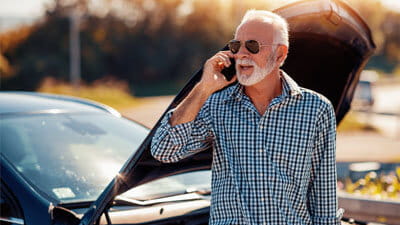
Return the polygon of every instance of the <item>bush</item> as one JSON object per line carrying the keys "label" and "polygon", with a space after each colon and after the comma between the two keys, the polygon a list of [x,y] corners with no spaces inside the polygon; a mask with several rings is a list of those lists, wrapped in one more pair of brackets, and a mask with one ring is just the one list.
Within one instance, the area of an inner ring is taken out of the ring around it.
{"label": "bush", "polygon": [[51,77],[46,77],[42,82],[37,91],[40,92],[58,94],[75,96],[76,97],[86,98],[92,100],[111,106],[118,110],[134,106],[138,104],[138,100],[131,95],[127,83],[110,77],[97,80],[91,84],[80,84],[79,87],[74,87],[70,84],[62,81],[57,80]]}

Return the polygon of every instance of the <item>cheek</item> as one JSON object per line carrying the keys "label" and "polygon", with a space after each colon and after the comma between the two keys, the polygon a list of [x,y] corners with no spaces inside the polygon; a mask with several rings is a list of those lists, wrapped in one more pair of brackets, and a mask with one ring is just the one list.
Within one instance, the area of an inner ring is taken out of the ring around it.
{"label": "cheek", "polygon": [[267,62],[268,61],[267,56],[261,55],[258,57],[254,57],[253,61],[254,59],[254,61],[259,67],[264,68],[266,66]]}

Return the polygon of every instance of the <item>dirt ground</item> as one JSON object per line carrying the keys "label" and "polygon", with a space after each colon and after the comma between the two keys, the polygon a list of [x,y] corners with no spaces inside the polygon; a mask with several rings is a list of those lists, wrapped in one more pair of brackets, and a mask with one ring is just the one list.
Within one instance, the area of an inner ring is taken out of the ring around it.
{"label": "dirt ground", "polygon": [[[347,132],[345,133],[337,133],[337,161],[368,161],[391,162],[400,162],[400,136],[396,134],[394,135],[386,135],[381,133],[369,132]],[[149,97],[140,99],[141,103],[137,107],[124,110],[121,112],[124,116],[139,122],[151,128],[154,126],[164,111],[173,100],[173,96],[162,96],[158,97]]]}

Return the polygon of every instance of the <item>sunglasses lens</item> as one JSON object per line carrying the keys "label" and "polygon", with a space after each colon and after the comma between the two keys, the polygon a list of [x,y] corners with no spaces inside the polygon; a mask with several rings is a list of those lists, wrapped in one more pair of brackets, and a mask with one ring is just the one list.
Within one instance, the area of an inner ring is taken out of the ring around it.
{"label": "sunglasses lens", "polygon": [[259,51],[259,43],[257,41],[253,40],[247,40],[245,43],[245,45],[248,51],[254,54],[258,53]]}
{"label": "sunglasses lens", "polygon": [[240,41],[233,40],[229,42],[229,48],[232,53],[235,54],[239,51],[240,47]]}

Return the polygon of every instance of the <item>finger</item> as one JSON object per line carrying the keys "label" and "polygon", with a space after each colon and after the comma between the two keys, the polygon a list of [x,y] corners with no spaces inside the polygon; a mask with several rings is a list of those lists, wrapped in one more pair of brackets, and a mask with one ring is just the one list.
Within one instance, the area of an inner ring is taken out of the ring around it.
{"label": "finger", "polygon": [[216,55],[218,62],[217,64],[219,65],[223,65],[225,67],[229,67],[230,63],[229,58],[226,57],[226,56],[218,54],[219,55]]}
{"label": "finger", "polygon": [[227,58],[230,59],[228,58],[233,58],[233,53],[232,55],[231,51],[221,51],[216,54],[218,54],[222,55]]}
{"label": "finger", "polygon": [[234,58],[234,54],[229,50],[225,51],[220,51],[229,57],[230,58]]}
{"label": "finger", "polygon": [[219,72],[215,72],[214,75],[214,80],[216,81],[220,79],[224,79],[222,80],[227,81],[225,76],[221,73]]}
{"label": "finger", "polygon": [[222,55],[225,60],[225,64],[228,68],[231,64],[231,62],[229,56],[225,54]]}
{"label": "finger", "polygon": [[229,67],[231,64],[230,58],[225,54],[222,53],[217,55],[220,56],[224,63],[225,67]]}

